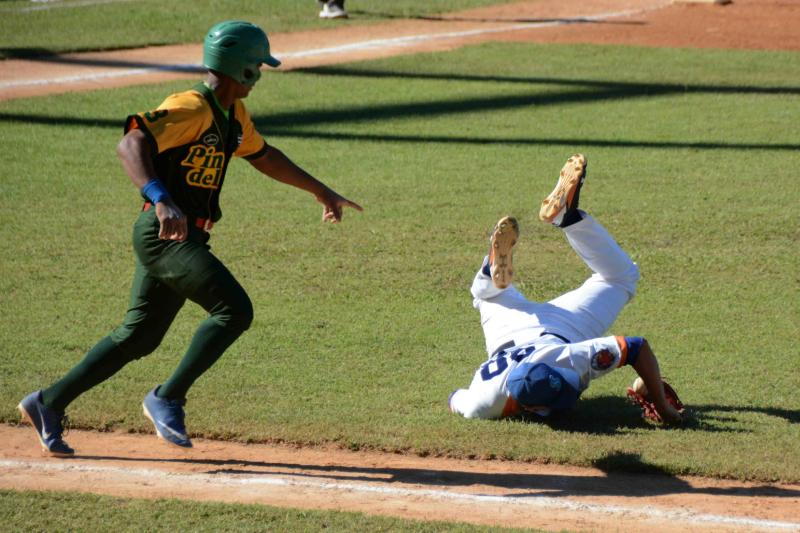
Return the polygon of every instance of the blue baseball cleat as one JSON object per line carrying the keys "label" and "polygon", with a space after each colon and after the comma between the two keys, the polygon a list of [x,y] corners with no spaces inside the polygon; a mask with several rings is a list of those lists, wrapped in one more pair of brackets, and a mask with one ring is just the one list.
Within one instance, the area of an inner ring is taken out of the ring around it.
{"label": "blue baseball cleat", "polygon": [[74,451],[62,438],[66,416],[62,413],[45,406],[42,402],[41,390],[32,393],[25,397],[17,406],[24,420],[28,421],[36,431],[44,451],[54,456],[63,457],[70,457],[74,455]]}
{"label": "blue baseball cleat", "polygon": [[183,407],[185,400],[172,400],[160,398],[156,395],[160,385],[150,391],[143,400],[143,413],[153,422],[158,437],[179,447],[192,448],[192,443],[187,434],[184,423],[185,414]]}

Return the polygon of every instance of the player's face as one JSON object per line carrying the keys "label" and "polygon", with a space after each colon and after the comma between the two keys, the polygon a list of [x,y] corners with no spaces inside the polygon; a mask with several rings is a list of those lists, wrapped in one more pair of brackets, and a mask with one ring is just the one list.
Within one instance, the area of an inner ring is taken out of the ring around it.
{"label": "player's face", "polygon": [[241,99],[247,97],[254,86],[255,85],[246,85],[237,83],[237,98]]}
{"label": "player's face", "polygon": [[[237,98],[244,98],[249,95],[250,92],[260,78],[260,72],[256,72],[255,75],[250,77],[255,77],[255,81],[248,85],[244,84],[238,84]],[[257,67],[260,70],[262,63],[259,63]],[[247,74],[250,72],[246,72],[246,76]]]}

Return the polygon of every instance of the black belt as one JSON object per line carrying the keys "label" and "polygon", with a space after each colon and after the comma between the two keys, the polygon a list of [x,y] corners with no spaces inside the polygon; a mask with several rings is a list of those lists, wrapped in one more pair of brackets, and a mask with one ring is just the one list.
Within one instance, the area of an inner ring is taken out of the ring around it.
{"label": "black belt", "polygon": [[546,336],[550,336],[555,337],[561,340],[565,343],[567,344],[571,344],[571,341],[563,336],[562,336],[558,334],[546,331],[545,331],[539,336],[541,337]]}
{"label": "black belt", "polygon": [[[516,342],[512,340],[506,342],[501,345],[492,353],[492,357],[496,355],[500,352],[509,348],[516,346]],[[567,344],[571,344],[570,340],[558,334],[546,331],[545,331],[540,334],[540,338],[546,336],[551,336],[557,338],[561,340]]]}

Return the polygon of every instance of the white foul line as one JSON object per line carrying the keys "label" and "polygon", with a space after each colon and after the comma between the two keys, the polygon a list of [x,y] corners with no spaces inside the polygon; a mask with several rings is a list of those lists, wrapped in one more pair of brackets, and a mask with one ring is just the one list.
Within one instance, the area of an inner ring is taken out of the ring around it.
{"label": "white foul line", "polygon": [[[480,35],[509,32],[597,21],[640,14],[662,8],[672,2],[670,1],[655,6],[638,10],[630,10],[542,22],[517,24],[496,28],[487,28],[450,32],[413,35],[393,38],[368,40],[342,45],[276,54],[279,59],[304,58],[379,49],[401,48],[424,42],[452,39]],[[132,76],[151,73],[194,70],[203,71],[202,65],[173,64],[100,73],[41,79],[0,82],[0,89],[25,86],[34,86],[80,82]]]}
{"label": "white foul line", "polygon": [[648,519],[736,526],[769,530],[800,531],[800,522],[787,522],[692,512],[685,510],[673,510],[657,509],[651,506],[633,507],[618,505],[605,505],[586,503],[571,500],[567,497],[529,496],[507,496],[461,493],[442,490],[402,488],[372,485],[365,483],[346,483],[303,479],[299,476],[270,474],[266,472],[257,476],[237,476],[225,474],[190,474],[169,472],[153,469],[111,467],[71,464],[67,462],[52,462],[0,460],[0,468],[27,474],[32,471],[112,474],[131,477],[145,478],[151,481],[160,479],[177,481],[185,488],[190,481],[206,485],[251,486],[292,486],[322,490],[333,490],[417,498],[422,497],[470,503],[492,503],[572,511],[605,515],[617,514],[629,517],[633,515]]}
{"label": "white foul line", "polygon": [[206,71],[200,64],[173,64],[167,65],[150,67],[124,70],[125,71],[103,72],[95,74],[79,75],[74,75],[55,78],[49,78],[29,80],[18,80],[6,82],[0,82],[0,89],[24,86],[35,86],[93,81],[114,78],[147,74],[158,72],[191,72],[193,71],[205,73]]}
{"label": "white foul line", "polygon": [[[133,1],[131,0],[79,0],[71,2],[51,2],[48,0],[39,0],[42,5],[30,7],[12,7],[0,9],[0,12],[16,12],[25,13],[49,10],[53,9],[81,7],[93,6],[106,4]],[[35,2],[37,0],[31,0]]]}

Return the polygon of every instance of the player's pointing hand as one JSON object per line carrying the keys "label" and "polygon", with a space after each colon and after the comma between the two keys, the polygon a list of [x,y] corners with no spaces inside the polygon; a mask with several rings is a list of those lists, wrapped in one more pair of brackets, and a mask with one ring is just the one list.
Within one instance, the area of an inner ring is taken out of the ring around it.
{"label": "player's pointing hand", "polygon": [[348,207],[353,208],[362,213],[363,208],[358,204],[343,197],[331,189],[327,189],[326,191],[317,197],[317,200],[324,205],[322,219],[323,222],[337,223],[341,221],[344,207]]}

